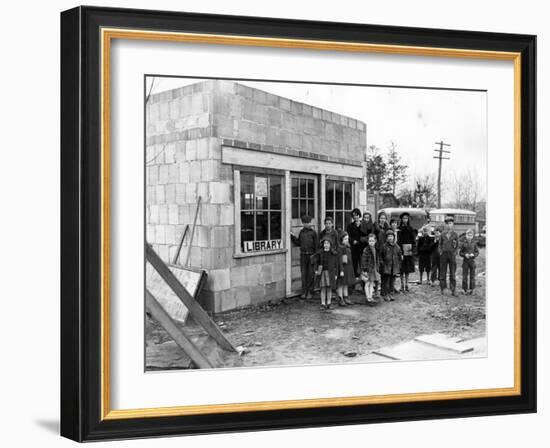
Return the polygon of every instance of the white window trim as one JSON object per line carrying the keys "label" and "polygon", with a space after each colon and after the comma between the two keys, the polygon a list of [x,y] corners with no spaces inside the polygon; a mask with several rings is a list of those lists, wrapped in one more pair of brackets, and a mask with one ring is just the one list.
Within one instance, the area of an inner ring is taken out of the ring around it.
{"label": "white window trim", "polygon": [[233,171],[234,195],[234,238],[235,244],[233,258],[243,258],[279,254],[287,252],[287,238],[285,238],[285,223],[286,216],[284,204],[285,204],[285,198],[287,193],[284,188],[285,182],[285,177],[282,175],[281,188],[282,197],[281,200],[281,240],[284,247],[280,249],[269,251],[247,252],[243,252],[241,248],[241,175],[241,170],[235,167]]}

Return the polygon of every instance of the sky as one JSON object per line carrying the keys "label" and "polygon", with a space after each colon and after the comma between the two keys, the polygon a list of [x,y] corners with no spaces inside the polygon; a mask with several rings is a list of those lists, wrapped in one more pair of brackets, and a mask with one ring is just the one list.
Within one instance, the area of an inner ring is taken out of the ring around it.
{"label": "sky", "polygon": [[[353,86],[309,84],[283,82],[237,81],[245,85],[361,120],[367,124],[367,146],[375,145],[385,152],[392,141],[396,144],[403,161],[408,167],[409,181],[403,185],[408,186],[416,176],[432,175],[437,176],[438,160],[434,159],[434,149],[440,147],[435,143],[442,140],[452,146],[444,148],[451,151],[449,160],[443,160],[443,186],[455,176],[473,170],[480,181],[481,195],[485,196],[486,189],[487,121],[487,101],[486,92],[475,91],[422,89],[376,86]],[[169,90],[202,81],[196,78],[156,78],[153,93]],[[443,188],[442,200],[450,200],[451,193]]]}

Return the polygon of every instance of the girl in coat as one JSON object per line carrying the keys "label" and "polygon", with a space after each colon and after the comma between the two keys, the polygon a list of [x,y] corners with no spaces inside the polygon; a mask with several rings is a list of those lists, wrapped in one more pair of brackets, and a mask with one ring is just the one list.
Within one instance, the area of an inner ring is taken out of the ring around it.
{"label": "girl in coat", "polygon": [[330,238],[324,238],[321,243],[322,247],[312,256],[312,260],[316,277],[315,280],[315,286],[320,288],[321,298],[321,310],[327,310],[331,308],[332,290],[336,289],[336,281],[338,276],[344,277],[341,261],[335,248],[332,247],[332,242]]}
{"label": "girl in coat", "polygon": [[368,242],[362,254],[361,263],[361,278],[365,283],[365,287],[364,289],[367,305],[372,306],[377,303],[373,296],[375,285],[379,282],[380,278],[378,270],[379,264],[378,253],[376,249],[376,237],[374,234],[370,234],[368,238]]}
{"label": "girl in coat", "polygon": [[344,275],[339,277],[337,283],[337,293],[340,306],[351,305],[354,303],[349,298],[349,288],[355,284],[356,280],[351,254],[351,251],[349,241],[349,235],[346,233],[342,233],[340,240],[340,249],[339,254]]}
{"label": "girl in coat", "polygon": [[386,234],[386,242],[382,248],[380,256],[383,269],[383,276],[384,288],[386,292],[384,299],[387,301],[394,301],[393,297],[395,277],[400,275],[400,270],[402,258],[402,253],[400,247],[395,241],[395,234],[391,229]]}
{"label": "girl in coat", "polygon": [[408,284],[409,274],[415,272],[415,265],[413,255],[415,249],[416,239],[416,233],[410,224],[410,216],[407,212],[400,215],[401,222],[397,242],[401,249],[403,258],[400,277],[401,283],[401,292],[408,292],[409,290]]}

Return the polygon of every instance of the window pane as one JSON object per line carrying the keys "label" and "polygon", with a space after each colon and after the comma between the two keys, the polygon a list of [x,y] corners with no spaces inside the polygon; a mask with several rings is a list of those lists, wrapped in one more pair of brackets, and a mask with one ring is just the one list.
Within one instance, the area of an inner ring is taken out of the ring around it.
{"label": "window pane", "polygon": [[268,212],[256,212],[256,241],[267,240],[268,238]]}
{"label": "window pane", "polygon": [[306,198],[307,196],[307,180],[302,178],[298,181],[300,181],[300,185],[299,196],[301,198]]}
{"label": "window pane", "polygon": [[298,196],[298,179],[296,178],[292,178],[292,196],[293,198],[297,198]]}
{"label": "window pane", "polygon": [[314,198],[314,192],[315,194],[314,185],[314,180],[312,179],[308,179],[307,182],[307,186],[308,198]]}
{"label": "window pane", "polygon": [[314,218],[315,214],[314,207],[314,200],[308,200],[307,203],[307,213],[310,217]]}
{"label": "window pane", "polygon": [[300,200],[300,217],[307,214],[308,213],[307,208],[307,200],[301,199]]}
{"label": "window pane", "polygon": [[254,191],[254,176],[249,174],[241,174],[241,209],[253,209]]}
{"label": "window pane", "polygon": [[351,210],[352,208],[352,184],[350,183],[345,183],[344,186],[344,209],[347,210]]}
{"label": "window pane", "polygon": [[255,176],[255,187],[256,205],[256,209],[268,209],[268,178],[261,176]]}
{"label": "window pane", "polygon": [[341,212],[337,212],[335,218],[335,227],[338,231],[339,230],[343,229],[343,213]]}
{"label": "window pane", "polygon": [[335,209],[338,210],[342,210],[343,208],[343,184],[340,182],[336,182],[335,185]]}
{"label": "window pane", "polygon": [[254,212],[241,212],[241,241],[254,241]]}
{"label": "window pane", "polygon": [[270,239],[280,239],[281,237],[281,212],[271,212],[270,215]]}
{"label": "window pane", "polygon": [[282,181],[280,177],[270,177],[270,210],[281,210],[281,185]]}
{"label": "window pane", "polygon": [[297,219],[300,218],[299,210],[299,206],[298,199],[292,199],[292,217],[293,219]]}
{"label": "window pane", "polygon": [[331,181],[327,181],[326,184],[326,196],[325,207],[327,211],[333,209],[334,207],[334,183]]}

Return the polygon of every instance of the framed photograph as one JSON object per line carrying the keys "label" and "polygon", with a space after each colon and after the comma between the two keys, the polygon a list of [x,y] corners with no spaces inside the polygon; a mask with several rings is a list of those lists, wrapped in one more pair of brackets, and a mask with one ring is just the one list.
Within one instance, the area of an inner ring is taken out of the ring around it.
{"label": "framed photograph", "polygon": [[62,225],[61,434],[80,441],[536,412],[536,103],[535,36],[464,31],[88,7],[79,7],[61,13],[61,182]]}

